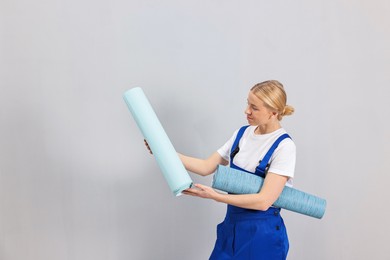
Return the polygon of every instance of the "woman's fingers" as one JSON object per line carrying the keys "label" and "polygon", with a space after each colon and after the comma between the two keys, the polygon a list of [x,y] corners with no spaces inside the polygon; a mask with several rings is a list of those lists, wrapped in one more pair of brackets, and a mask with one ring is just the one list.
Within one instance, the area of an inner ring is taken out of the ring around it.
{"label": "woman's fingers", "polygon": [[183,191],[183,194],[188,195],[195,196],[203,198],[210,198],[212,199],[216,193],[211,187],[205,185],[199,184],[194,184],[194,188],[190,188]]}

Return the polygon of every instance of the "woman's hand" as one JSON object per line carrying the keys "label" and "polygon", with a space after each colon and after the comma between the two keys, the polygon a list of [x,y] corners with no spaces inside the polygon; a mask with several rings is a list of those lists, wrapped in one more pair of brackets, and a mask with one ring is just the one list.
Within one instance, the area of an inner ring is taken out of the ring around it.
{"label": "woman's hand", "polygon": [[223,195],[217,192],[212,188],[208,186],[200,184],[194,184],[195,188],[190,188],[183,191],[183,194],[188,195],[204,198],[216,200],[221,196]]}
{"label": "woman's hand", "polygon": [[147,139],[144,139],[144,143],[148,150],[150,154],[154,154],[153,153],[150,147],[149,146],[147,141],[145,140]]}

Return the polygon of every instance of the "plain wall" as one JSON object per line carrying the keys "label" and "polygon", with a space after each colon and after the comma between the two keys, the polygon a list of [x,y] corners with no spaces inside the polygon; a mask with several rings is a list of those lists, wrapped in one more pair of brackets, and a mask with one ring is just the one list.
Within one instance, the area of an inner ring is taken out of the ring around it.
{"label": "plain wall", "polygon": [[[282,124],[292,136],[298,148],[295,187],[328,199],[328,207],[324,218],[320,220],[283,210],[290,240],[289,260],[332,259],[390,259],[390,253],[387,249],[390,212],[388,205],[390,126],[389,121],[390,47],[390,5],[388,0],[362,1],[201,1],[45,0],[0,0],[0,260],[42,260],[207,259],[215,242],[215,226],[223,219],[226,206],[209,200],[172,195],[153,157],[148,154],[143,144],[143,138],[122,99],[123,92],[132,87],[142,87],[150,100],[177,151],[190,155],[205,158],[221,146],[237,128],[246,123],[244,112],[248,90],[256,83],[269,79],[278,79],[285,85],[289,104],[295,107],[297,113],[283,119]],[[192,175],[195,182],[211,184],[211,177],[202,178]]]}

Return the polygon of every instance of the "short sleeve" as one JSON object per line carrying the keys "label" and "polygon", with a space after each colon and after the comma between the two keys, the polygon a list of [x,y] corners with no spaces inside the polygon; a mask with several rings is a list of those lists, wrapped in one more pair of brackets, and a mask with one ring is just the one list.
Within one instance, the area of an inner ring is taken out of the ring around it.
{"label": "short sleeve", "polygon": [[234,141],[237,135],[238,131],[237,129],[233,134],[233,136],[221,147],[217,150],[217,151],[222,158],[227,161],[230,161],[230,151]]}
{"label": "short sleeve", "polygon": [[286,139],[281,142],[271,158],[270,167],[268,171],[277,174],[290,177],[291,178],[295,177],[294,176],[295,167],[296,159],[296,147],[294,142],[290,139]]}

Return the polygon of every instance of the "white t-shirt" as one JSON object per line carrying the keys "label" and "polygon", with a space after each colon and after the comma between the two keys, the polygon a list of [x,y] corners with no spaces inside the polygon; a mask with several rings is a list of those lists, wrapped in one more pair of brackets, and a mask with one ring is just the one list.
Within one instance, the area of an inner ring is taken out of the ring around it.
{"label": "white t-shirt", "polygon": [[[271,133],[258,135],[254,133],[256,126],[249,126],[245,131],[239,143],[240,150],[233,159],[234,164],[250,172],[255,172],[256,167],[259,165],[259,161],[263,158],[278,137],[286,133],[285,129],[281,128]],[[280,175],[289,177],[286,186],[292,186],[292,180],[294,176],[296,157],[296,147],[294,142],[289,137],[280,142],[278,146],[275,150],[269,161],[270,167],[268,171]],[[231,149],[238,132],[238,130],[236,130],[231,138],[219,149],[217,151],[225,160],[230,162],[230,157]]]}

